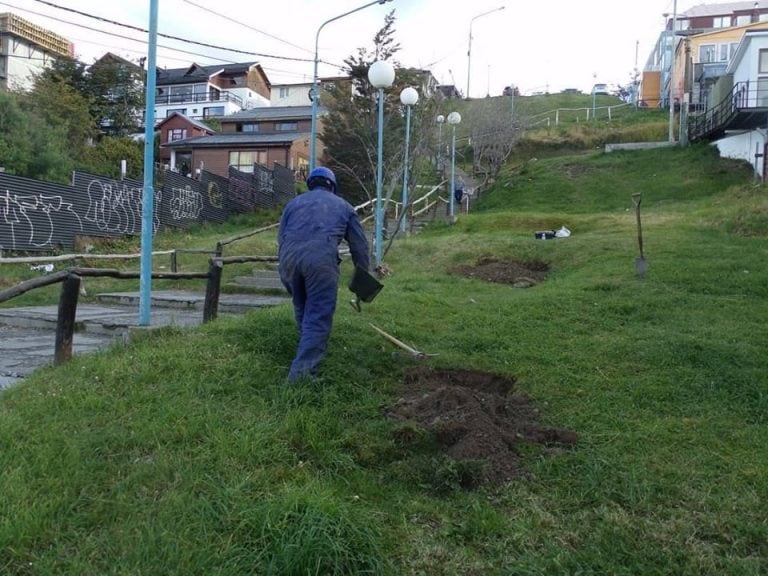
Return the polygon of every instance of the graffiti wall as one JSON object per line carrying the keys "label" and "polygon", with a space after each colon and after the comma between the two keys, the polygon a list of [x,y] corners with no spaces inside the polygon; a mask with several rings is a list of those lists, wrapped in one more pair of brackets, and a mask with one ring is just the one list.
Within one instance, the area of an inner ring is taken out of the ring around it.
{"label": "graffiti wall", "polygon": [[[34,180],[0,173],[0,251],[47,251],[73,248],[76,236],[110,236],[140,235],[142,226],[143,182],[131,180],[118,180],[80,172],[75,172],[70,186]],[[273,171],[257,166],[253,174],[231,170],[229,179],[204,171],[197,180],[171,172],[163,172],[158,179],[160,184],[154,191],[153,229],[156,233],[163,226],[184,228],[205,221],[222,222],[232,213],[253,211],[258,208],[271,209],[284,205],[295,194],[292,171],[280,167]]]}

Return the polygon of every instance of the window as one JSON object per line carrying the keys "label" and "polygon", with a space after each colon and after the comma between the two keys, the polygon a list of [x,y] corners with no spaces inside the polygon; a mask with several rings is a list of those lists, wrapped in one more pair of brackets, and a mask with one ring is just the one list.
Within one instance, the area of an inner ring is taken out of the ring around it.
{"label": "window", "polygon": [[279,93],[279,97],[281,98],[285,98],[289,96],[290,94],[290,87],[284,86],[280,88]]}
{"label": "window", "polygon": [[238,125],[238,130],[236,131],[243,132],[260,132],[260,127],[258,123],[244,123]]}
{"label": "window", "polygon": [[759,52],[759,68],[758,72],[761,74],[768,74],[768,49],[761,49]]}
{"label": "window", "polygon": [[763,22],[768,21],[768,13],[762,13],[764,14],[759,14],[759,18],[758,16],[759,22]]}
{"label": "window", "polygon": [[252,173],[254,164],[266,165],[267,159],[267,150],[256,150],[254,151],[229,151],[229,165],[243,172]]}
{"label": "window", "polygon": [[298,122],[280,122],[275,123],[274,130],[280,132],[289,132],[298,130]]}
{"label": "window", "polygon": [[719,61],[722,62],[727,62],[729,58],[729,45],[727,44],[721,44],[718,46],[719,56]]}
{"label": "window", "polygon": [[213,116],[223,116],[225,113],[225,106],[213,106],[211,107],[205,107],[203,111],[203,116],[207,118]]}
{"label": "window", "polygon": [[699,59],[700,63],[708,63],[715,62],[715,52],[716,46],[711,44],[707,45],[701,45],[699,48]]}
{"label": "window", "polygon": [[169,89],[169,101],[172,103],[179,103],[191,101],[193,92],[192,90],[192,86],[170,86]]}
{"label": "window", "polygon": [[751,16],[749,15],[737,15],[736,18],[736,24],[734,25],[739,26],[746,25],[751,23]]}
{"label": "window", "polygon": [[175,112],[186,115],[188,109],[184,108],[179,108],[181,109],[168,109],[166,112],[166,117],[170,116]]}
{"label": "window", "polygon": [[168,129],[167,134],[167,141],[172,142],[182,140],[187,137],[187,129]]}
{"label": "window", "polygon": [[713,28],[725,28],[731,26],[731,16],[724,16],[720,17],[713,17]]}

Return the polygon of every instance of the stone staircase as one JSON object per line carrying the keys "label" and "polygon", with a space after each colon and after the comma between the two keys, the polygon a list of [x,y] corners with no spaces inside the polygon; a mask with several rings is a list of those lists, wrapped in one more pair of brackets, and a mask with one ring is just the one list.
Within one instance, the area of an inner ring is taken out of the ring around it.
{"label": "stone staircase", "polygon": [[287,295],[286,291],[280,279],[277,264],[259,268],[255,268],[251,275],[234,277],[226,286],[236,289],[244,289],[253,294],[267,294],[275,297],[279,295],[284,299]]}

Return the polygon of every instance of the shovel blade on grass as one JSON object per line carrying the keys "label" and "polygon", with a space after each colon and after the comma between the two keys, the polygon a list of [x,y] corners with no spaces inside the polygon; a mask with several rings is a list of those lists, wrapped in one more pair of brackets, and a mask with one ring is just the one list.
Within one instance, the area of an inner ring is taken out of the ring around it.
{"label": "shovel blade on grass", "polygon": [[635,259],[635,270],[637,275],[641,277],[645,276],[648,269],[648,265],[647,260],[643,257],[639,257]]}

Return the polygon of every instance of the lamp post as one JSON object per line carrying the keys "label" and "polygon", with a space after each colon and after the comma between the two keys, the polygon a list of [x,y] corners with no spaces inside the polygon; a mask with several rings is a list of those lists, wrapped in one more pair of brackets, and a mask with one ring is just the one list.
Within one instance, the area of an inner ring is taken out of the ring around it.
{"label": "lamp post", "polygon": [[383,161],[383,122],[384,100],[384,88],[388,88],[393,84],[395,77],[394,67],[388,61],[376,61],[369,67],[368,78],[372,86],[378,89],[378,144],[375,216],[375,267],[380,267],[382,260],[382,247],[383,237],[382,230],[383,220],[382,207]]}
{"label": "lamp post", "polygon": [[671,50],[669,77],[669,115],[668,136],[668,140],[670,143],[674,143],[674,114],[675,110],[674,99],[674,80],[676,48],[675,42],[676,40],[677,0],[674,0],[673,7],[672,27],[671,36]]}
{"label": "lamp post", "polygon": [[470,83],[471,61],[472,30],[472,26],[475,20],[481,17],[504,9],[505,7],[503,5],[494,9],[484,12],[473,17],[470,21],[469,33],[468,50],[467,54],[468,58],[467,88],[467,92],[466,97],[468,100],[470,97]]}
{"label": "lamp post", "polygon": [[407,233],[408,227],[408,190],[409,168],[409,149],[410,121],[411,107],[417,103],[419,94],[413,87],[407,87],[401,91],[400,98],[401,102],[406,108],[406,130],[404,160],[404,178],[402,197],[402,204],[403,212],[401,230]]}
{"label": "lamp post", "polygon": [[320,32],[327,24],[340,19],[346,16],[376,4],[383,4],[393,0],[375,0],[327,20],[321,24],[316,33],[314,59],[313,82],[310,92],[310,97],[312,102],[311,125],[310,148],[310,155],[309,166],[310,172],[314,169],[316,160],[316,143],[318,102],[319,98],[318,89],[318,45]]}
{"label": "lamp post", "polygon": [[594,122],[596,115],[596,85],[595,83],[597,78],[596,73],[593,73],[593,77],[592,98],[592,119]]}
{"label": "lamp post", "polygon": [[455,141],[456,143],[455,131],[456,125],[461,122],[461,115],[455,111],[448,114],[447,121],[452,127],[452,137],[451,160],[450,196],[449,203],[449,215],[452,224],[454,221],[454,207],[455,175]]}
{"label": "lamp post", "polygon": [[436,121],[439,129],[438,140],[437,166],[438,172],[439,170],[442,176],[442,126],[445,121],[445,117],[441,114],[436,117]]}

